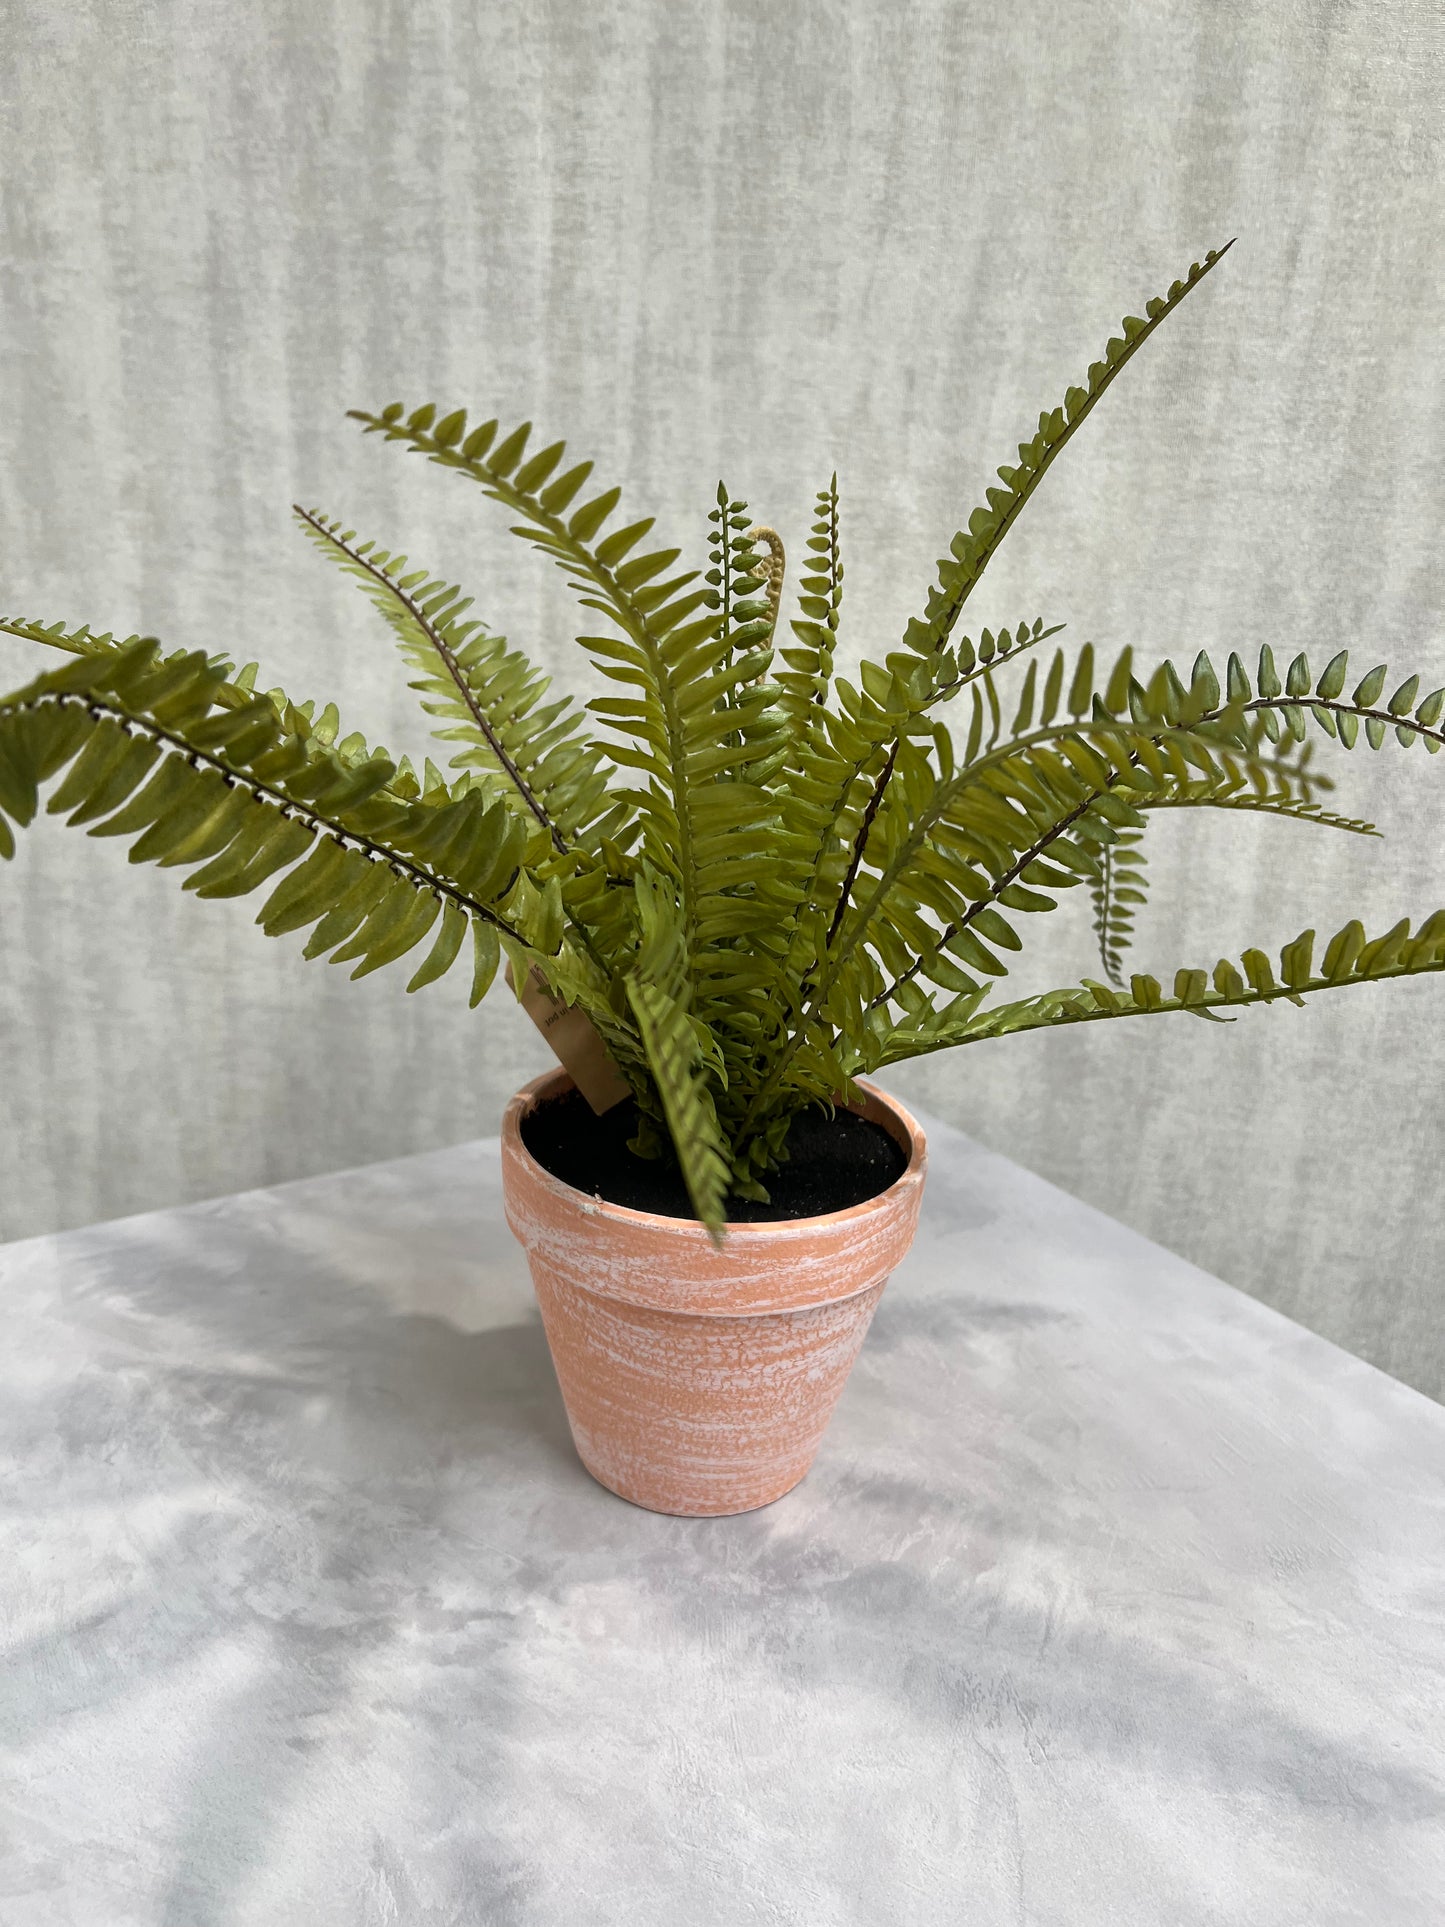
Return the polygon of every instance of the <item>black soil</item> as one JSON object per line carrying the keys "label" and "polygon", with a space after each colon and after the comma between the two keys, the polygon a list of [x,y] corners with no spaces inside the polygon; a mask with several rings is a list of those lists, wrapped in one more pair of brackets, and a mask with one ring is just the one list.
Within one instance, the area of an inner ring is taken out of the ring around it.
{"label": "black soil", "polygon": [[[882,1193],[903,1174],[908,1160],[902,1148],[882,1126],[849,1111],[811,1108],[795,1115],[787,1138],[788,1159],[763,1180],[772,1195],[766,1204],[733,1197],[727,1200],[727,1218],[735,1222],[779,1221],[816,1216],[851,1207]],[[644,1160],[626,1148],[637,1127],[637,1110],[631,1098],[598,1117],[576,1090],[540,1102],[521,1122],[521,1137],[533,1157],[554,1176],[581,1191],[622,1206],[676,1218],[695,1217],[677,1166],[670,1160]]]}

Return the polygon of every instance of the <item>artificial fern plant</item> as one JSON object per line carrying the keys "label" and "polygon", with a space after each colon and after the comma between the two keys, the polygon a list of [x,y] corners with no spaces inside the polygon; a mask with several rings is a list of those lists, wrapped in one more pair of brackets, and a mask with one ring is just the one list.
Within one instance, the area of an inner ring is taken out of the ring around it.
{"label": "artificial fern plant", "polygon": [[[1030,1028],[1181,1010],[1200,1015],[1445,967],[1445,910],[1371,938],[1351,920],[1317,953],[1312,930],[1285,946],[1276,965],[1259,949],[1160,981],[1122,968],[1144,877],[1140,839],[1150,811],[1187,805],[1254,810],[1369,833],[1370,825],[1324,813],[1310,759],[1310,724],[1342,745],[1441,747],[1445,695],[1372,667],[1350,692],[1344,651],[1316,673],[1302,653],[1280,674],[1268,644],[1252,670],[1234,653],[1221,674],[1203,653],[1188,674],[1044,646],[1058,631],[1040,620],[964,635],[963,610],[1005,536],[1060,452],[1132,357],[1223,256],[1220,249],[1133,318],[1025,445],[955,539],[900,647],[846,679],[834,669],[843,587],[836,480],[819,494],[788,642],[778,637],[783,545],[720,485],[707,571],[680,568],[677,548],[652,546],[653,519],[622,520],[617,488],[596,491],[591,466],[495,422],[395,404],[356,419],[480,487],[567,576],[594,621],[581,640],[609,689],[582,708],[548,696],[548,679],[476,618],[459,590],[312,510],[296,509],[305,534],[360,585],[391,626],[456,774],[415,769],[341,730],[335,708],[295,702],[219,656],[14,619],[2,627],[77,658],[0,701],[0,856],[56,778],[47,809],[129,843],[130,859],[187,869],[184,886],[207,898],[269,890],[257,919],[268,935],[310,930],[304,952],[370,972],[430,944],[406,987],[429,985],[468,952],[475,1005],[506,953],[519,990],[535,968],[555,995],[586,1010],[638,1101],[641,1152],[676,1156],[698,1216],[717,1234],[729,1195],[761,1196],[799,1108],[845,1100],[856,1077],[909,1057]],[[1092,894],[1103,976],[1017,1002],[990,1001],[1022,939],[1015,925],[1080,884]]]}

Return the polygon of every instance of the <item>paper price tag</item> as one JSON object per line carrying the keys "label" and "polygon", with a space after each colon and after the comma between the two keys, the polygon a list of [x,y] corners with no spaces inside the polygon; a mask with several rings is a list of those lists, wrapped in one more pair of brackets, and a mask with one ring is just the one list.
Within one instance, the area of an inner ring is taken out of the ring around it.
{"label": "paper price tag", "polygon": [[[570,1005],[550,993],[539,971],[533,966],[520,1000],[521,1006],[535,1024],[595,1114],[602,1115],[631,1095],[630,1088],[613,1062],[598,1031],[580,1006]],[[505,967],[505,979],[515,992],[515,978],[510,960]]]}

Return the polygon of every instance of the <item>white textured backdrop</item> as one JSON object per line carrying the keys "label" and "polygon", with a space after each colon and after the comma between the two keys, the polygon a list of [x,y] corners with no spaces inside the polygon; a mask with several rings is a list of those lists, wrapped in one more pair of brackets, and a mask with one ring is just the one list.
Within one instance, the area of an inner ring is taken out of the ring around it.
{"label": "white textured backdrop", "polygon": [[[1445,20],[1436,1],[1010,6],[554,0],[554,4],[6,3],[0,80],[6,151],[0,209],[0,605],[259,656],[269,679],[339,698],[347,719],[400,749],[425,743],[383,628],[288,528],[288,503],[312,499],[469,583],[487,617],[574,679],[565,592],[473,490],[356,434],[345,407],[433,397],[538,419],[690,539],[719,475],[797,538],[814,491],[836,464],[845,494],[850,644],[887,648],[921,600],[935,557],[1014,443],[1095,357],[1109,332],[1212,242],[1241,244],[1135,363],[1050,477],[989,577],[978,620],[1042,614],[1109,649],[1350,648],[1445,678],[1442,601]],[[175,881],[49,822],[0,878],[0,1237],[32,1232],[485,1133],[543,1048],[502,996],[469,1018],[460,981],[406,999],[398,971],[356,984],[253,932],[253,906],[185,902]],[[1004,1041],[932,1061],[894,1081],[978,1135],[1427,1390],[1445,1387],[1445,1305],[1433,1218],[1445,1113],[1445,979],[1257,1013],[1225,1032],[1176,1018]],[[1206,816],[1158,825],[1140,964],[1162,971],[1362,914],[1376,925],[1445,902],[1445,764],[1415,752],[1347,763],[1345,796],[1391,831],[1386,845]],[[1082,903],[1037,928],[1029,982],[1072,980],[1091,958]],[[0,637],[0,685],[23,681],[39,653]]]}

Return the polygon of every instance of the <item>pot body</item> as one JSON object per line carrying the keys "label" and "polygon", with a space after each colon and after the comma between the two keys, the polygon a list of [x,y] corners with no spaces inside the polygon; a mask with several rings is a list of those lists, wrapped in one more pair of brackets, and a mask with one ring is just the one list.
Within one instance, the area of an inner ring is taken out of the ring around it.
{"label": "pot body", "polygon": [[524,1245],[577,1451],[588,1471],[608,1489],[645,1508],[678,1515],[727,1515],[769,1504],[795,1486],[808,1471],[889,1275],[912,1243],[926,1171],[923,1132],[899,1105],[867,1085],[863,1112],[887,1129],[906,1151],[908,1166],[890,1190],[847,1210],[805,1220],[730,1225],[720,1251],[697,1222],[632,1210],[588,1195],[554,1178],[531,1156],[521,1138],[520,1122],[533,1105],[570,1087],[566,1074],[554,1071],[523,1087],[508,1107],[501,1137],[507,1222]]}

